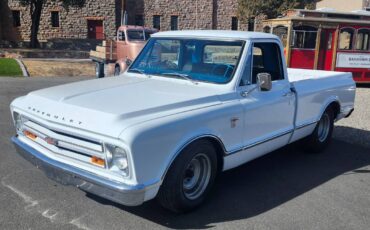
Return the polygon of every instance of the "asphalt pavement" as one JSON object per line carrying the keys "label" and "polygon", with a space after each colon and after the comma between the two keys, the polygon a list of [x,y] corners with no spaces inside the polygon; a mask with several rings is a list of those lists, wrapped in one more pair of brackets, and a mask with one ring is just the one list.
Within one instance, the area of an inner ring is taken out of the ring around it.
{"label": "asphalt pavement", "polygon": [[322,154],[309,154],[302,152],[297,144],[286,147],[221,175],[209,199],[199,210],[183,215],[176,215],[163,209],[154,200],[137,207],[125,207],[88,194],[73,187],[60,185],[48,179],[44,174],[17,155],[10,141],[14,131],[8,106],[12,100],[33,90],[78,80],[86,80],[82,78],[0,78],[0,225],[0,229],[159,229],[167,228],[176,229],[295,229],[354,229],[365,230],[370,228],[370,92],[370,87],[359,88],[357,94],[356,109],[353,116],[337,124],[332,145]]}

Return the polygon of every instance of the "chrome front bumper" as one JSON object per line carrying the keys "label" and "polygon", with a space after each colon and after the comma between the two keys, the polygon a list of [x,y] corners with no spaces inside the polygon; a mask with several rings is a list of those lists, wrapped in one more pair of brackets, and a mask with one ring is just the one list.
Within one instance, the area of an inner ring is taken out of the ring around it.
{"label": "chrome front bumper", "polygon": [[48,157],[21,141],[15,136],[11,139],[18,153],[24,158],[40,169],[51,179],[64,185],[70,185],[75,186],[82,190],[124,205],[131,206],[136,206],[142,204],[144,201],[146,188],[140,185],[134,186],[108,180],[81,169],[56,161]]}

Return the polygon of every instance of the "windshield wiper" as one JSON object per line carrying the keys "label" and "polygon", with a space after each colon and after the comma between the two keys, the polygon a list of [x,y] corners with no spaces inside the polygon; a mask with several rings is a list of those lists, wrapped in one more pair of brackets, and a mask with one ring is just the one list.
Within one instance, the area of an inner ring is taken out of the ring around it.
{"label": "windshield wiper", "polygon": [[149,74],[145,73],[145,71],[141,69],[135,68],[131,69],[129,69],[129,72],[134,72],[142,74],[149,78],[151,77]]}
{"label": "windshield wiper", "polygon": [[160,75],[171,76],[181,77],[182,78],[191,82],[195,84],[198,84],[198,82],[191,78],[189,75],[180,73],[172,72],[168,73],[160,73]]}

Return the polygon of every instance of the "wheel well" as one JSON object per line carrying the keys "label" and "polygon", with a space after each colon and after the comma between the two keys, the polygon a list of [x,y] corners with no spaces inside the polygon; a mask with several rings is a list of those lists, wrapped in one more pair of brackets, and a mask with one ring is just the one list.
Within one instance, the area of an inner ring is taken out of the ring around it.
{"label": "wheel well", "polygon": [[339,102],[335,101],[331,103],[330,103],[327,108],[328,110],[328,108],[332,109],[334,113],[334,117],[337,118],[338,114],[339,116],[340,110],[340,106]]}

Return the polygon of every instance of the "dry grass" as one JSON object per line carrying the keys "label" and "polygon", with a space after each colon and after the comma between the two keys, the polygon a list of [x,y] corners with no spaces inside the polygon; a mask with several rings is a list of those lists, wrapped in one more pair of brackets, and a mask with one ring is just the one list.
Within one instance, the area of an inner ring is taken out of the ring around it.
{"label": "dry grass", "polygon": [[23,64],[24,63],[31,77],[55,77],[66,76],[70,77],[81,76],[95,76],[95,64],[92,62],[71,62],[61,61],[27,60],[23,60]]}

